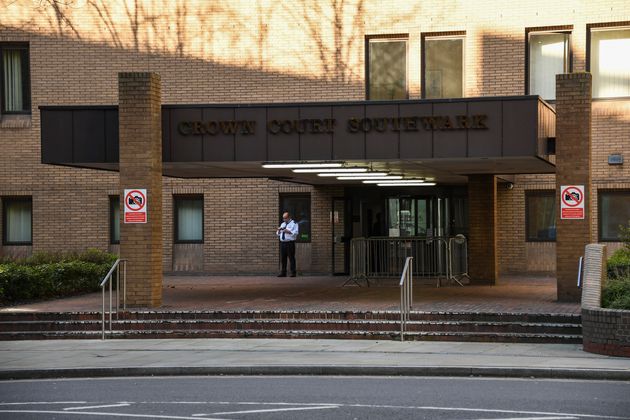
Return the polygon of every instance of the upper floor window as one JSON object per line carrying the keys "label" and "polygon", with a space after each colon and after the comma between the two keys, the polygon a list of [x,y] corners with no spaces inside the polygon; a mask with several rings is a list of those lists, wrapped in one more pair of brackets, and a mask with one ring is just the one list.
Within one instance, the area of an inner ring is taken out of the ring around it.
{"label": "upper floor window", "polygon": [[458,98],[464,96],[464,40],[463,33],[454,33],[458,35],[447,34],[436,36],[422,35],[422,90],[424,98]]}
{"label": "upper floor window", "polygon": [[1,79],[0,87],[1,95],[1,113],[9,114],[14,113],[30,113],[30,83],[29,60],[29,51],[28,44],[4,43],[0,43],[1,69],[0,75]]}
{"label": "upper floor window", "polygon": [[555,99],[556,74],[566,73],[570,71],[570,33],[566,32],[528,32],[528,71],[529,75],[528,82],[528,94],[538,95],[545,99],[551,100]]}
{"label": "upper floor window", "polygon": [[387,100],[404,99],[408,98],[407,85],[407,39],[379,38],[368,38],[368,60],[367,77],[368,81],[367,92],[367,98],[371,100]]}
{"label": "upper floor window", "polygon": [[630,97],[630,27],[621,28],[617,27],[593,27],[589,26],[590,43],[589,48],[590,56],[588,60],[593,78],[593,98]]}
{"label": "upper floor window", "polygon": [[3,231],[3,243],[6,245],[32,245],[32,197],[2,197]]}

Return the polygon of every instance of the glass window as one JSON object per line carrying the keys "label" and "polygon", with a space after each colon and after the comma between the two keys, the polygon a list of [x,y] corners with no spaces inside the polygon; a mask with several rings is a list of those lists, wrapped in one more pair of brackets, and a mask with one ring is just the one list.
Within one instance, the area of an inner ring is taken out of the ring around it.
{"label": "glass window", "polygon": [[311,242],[311,199],[310,194],[280,194],[280,219],[284,212],[289,212],[290,216],[298,225],[299,230],[297,242]]}
{"label": "glass window", "polygon": [[387,233],[389,237],[399,237],[400,235],[399,204],[399,198],[389,198],[387,204],[388,202],[388,231]]}
{"label": "glass window", "polygon": [[28,245],[32,244],[32,199],[29,197],[21,197],[17,198],[3,198],[3,230],[4,234],[3,241],[4,245]]}
{"label": "glass window", "polygon": [[556,83],[555,74],[567,73],[569,70],[569,45],[570,33],[549,33],[529,33],[529,94],[533,94],[538,95],[545,99],[555,100],[555,87]]}
{"label": "glass window", "polygon": [[203,225],[203,196],[181,196],[175,198],[175,210],[174,214],[175,218],[175,241],[179,243],[202,243],[204,238]]}
{"label": "glass window", "polygon": [[29,63],[28,45],[24,44],[0,44],[0,50],[2,70],[1,73],[2,81],[1,85],[2,113],[30,113],[30,86]]}
{"label": "glass window", "polygon": [[627,226],[630,222],[630,191],[609,191],[609,192],[599,192],[599,235],[601,241],[619,241],[620,226]]}
{"label": "glass window", "polygon": [[448,37],[449,38],[442,37],[438,38],[426,38],[423,43],[424,61],[423,72],[424,98],[456,98],[463,97],[464,87],[463,82],[464,78],[463,55],[464,39],[460,37],[456,38]]}
{"label": "glass window", "polygon": [[368,53],[369,57],[368,76],[369,81],[368,94],[368,99],[373,100],[382,100],[407,99],[407,40],[377,39],[370,39],[368,43]]}
{"label": "glass window", "polygon": [[120,196],[110,196],[110,243],[114,244],[118,244],[120,241]]}
{"label": "glass window", "polygon": [[556,219],[555,196],[555,191],[539,191],[537,192],[528,192],[526,195],[526,241],[556,241]]}
{"label": "glass window", "polygon": [[618,29],[592,29],[590,36],[590,70],[593,76],[593,97],[625,97],[630,96],[630,28]]}

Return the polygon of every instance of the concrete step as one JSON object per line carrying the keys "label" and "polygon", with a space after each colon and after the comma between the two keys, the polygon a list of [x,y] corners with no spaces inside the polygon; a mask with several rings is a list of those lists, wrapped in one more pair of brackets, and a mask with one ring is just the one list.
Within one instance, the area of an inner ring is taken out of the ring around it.
{"label": "concrete step", "polygon": [[[128,311],[120,314],[121,319],[134,320],[143,320],[176,319],[181,320],[190,319],[207,320],[218,319],[222,320],[233,319],[302,319],[331,320],[335,319],[344,320],[399,320],[400,314],[396,311]],[[410,319],[416,321],[438,321],[442,320],[480,322],[518,322],[541,323],[558,323],[579,324],[581,320],[580,314],[516,313],[485,313],[463,312],[432,312],[412,311]],[[78,321],[101,320],[101,312],[75,312],[65,313],[47,312],[17,313],[1,312],[0,317],[0,322],[73,320]]]}
{"label": "concrete step", "polygon": [[[325,339],[359,339],[382,340],[400,340],[400,334],[399,330],[380,331],[376,332],[359,330],[334,331],[320,330],[226,330],[219,331],[203,330],[132,330],[130,331],[116,331],[107,334],[107,338],[132,339],[187,338],[284,338]],[[405,340],[448,341],[502,342],[553,343],[581,343],[582,335],[558,334],[497,333],[463,332],[410,332],[405,335]],[[45,331],[39,332],[18,331],[14,332],[0,332],[0,340],[11,340],[22,339],[27,340],[50,339],[97,339],[101,337],[100,331]]]}
{"label": "concrete step", "polygon": [[[209,319],[205,320],[195,319],[169,319],[167,320],[113,320],[113,330],[258,330],[353,330],[376,331],[397,330],[400,321],[388,320],[291,319]],[[495,332],[528,333],[565,334],[581,334],[581,325],[564,323],[495,322],[486,322],[442,320],[438,321],[409,321],[407,330],[418,332],[436,331],[441,332]],[[68,321],[28,321],[0,322],[0,331],[99,331],[101,327],[101,321],[92,320]]]}

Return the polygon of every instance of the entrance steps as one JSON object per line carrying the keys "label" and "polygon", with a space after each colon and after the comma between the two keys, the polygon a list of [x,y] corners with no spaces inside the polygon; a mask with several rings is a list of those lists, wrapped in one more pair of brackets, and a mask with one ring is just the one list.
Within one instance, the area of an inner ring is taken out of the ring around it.
{"label": "entrance steps", "polygon": [[[128,311],[113,319],[113,331],[106,333],[108,338],[134,339],[147,338],[278,338],[343,339],[398,340],[400,336],[399,313],[394,311],[375,312],[367,311],[205,311]],[[405,336],[406,340],[551,343],[581,343],[581,317],[576,314],[482,313],[452,312],[412,312]],[[95,312],[59,313],[0,313],[0,340],[71,339],[97,339],[101,337],[101,313]]]}

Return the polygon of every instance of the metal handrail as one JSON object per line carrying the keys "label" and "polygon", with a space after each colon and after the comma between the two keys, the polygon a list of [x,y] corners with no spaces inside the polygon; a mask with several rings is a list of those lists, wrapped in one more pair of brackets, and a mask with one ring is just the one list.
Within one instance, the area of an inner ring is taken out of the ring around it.
{"label": "metal handrail", "polygon": [[400,336],[401,342],[404,341],[404,334],[406,330],[407,323],[410,319],[410,315],[413,302],[413,257],[407,257],[405,263],[399,284],[401,293],[400,302],[401,328],[401,332]]}
{"label": "metal handrail", "polygon": [[123,311],[126,311],[126,282],[127,260],[123,259],[117,259],[103,280],[100,284],[102,291],[102,339],[105,340],[105,324],[106,326],[105,317],[106,319],[105,288],[108,283],[109,285],[109,331],[112,332],[112,315],[113,311],[112,302],[113,298],[112,289],[112,281],[113,273],[116,272],[116,319],[118,320],[120,308],[120,267],[123,266]]}

